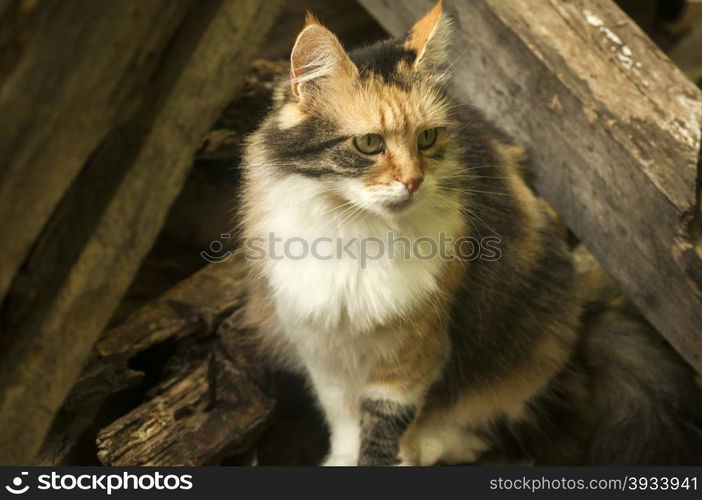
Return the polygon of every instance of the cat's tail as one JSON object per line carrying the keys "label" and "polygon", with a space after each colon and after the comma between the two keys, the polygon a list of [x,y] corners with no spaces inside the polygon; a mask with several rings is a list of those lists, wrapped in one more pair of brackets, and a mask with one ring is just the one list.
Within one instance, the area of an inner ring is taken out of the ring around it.
{"label": "cat's tail", "polygon": [[584,326],[587,330],[582,353],[584,368],[590,375],[590,413],[593,419],[594,431],[585,456],[585,463],[603,465],[702,465],[702,389],[699,378],[694,372],[652,328],[640,319],[620,310],[614,310],[601,313],[585,321]]}
{"label": "cat's tail", "polygon": [[611,282],[607,283],[602,275],[597,279],[593,279],[588,286],[597,284],[598,289],[586,289],[590,295],[587,309],[583,316],[583,340],[579,357],[590,384],[588,413],[594,427],[583,461],[593,465],[702,465],[702,379],[626,301]]}

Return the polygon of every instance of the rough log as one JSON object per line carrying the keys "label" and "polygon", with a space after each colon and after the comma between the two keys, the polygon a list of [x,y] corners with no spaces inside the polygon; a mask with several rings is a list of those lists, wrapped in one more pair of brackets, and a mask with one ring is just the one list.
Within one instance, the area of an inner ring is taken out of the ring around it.
{"label": "rough log", "polygon": [[[578,236],[639,307],[645,316],[700,373],[702,369],[702,237],[700,138],[702,122],[702,94],[618,7],[608,0],[474,0],[470,2],[445,2],[445,9],[456,21],[453,94],[462,102],[471,103],[518,142],[528,147],[535,172],[537,190],[551,202]],[[389,32],[400,35],[434,3],[430,0],[406,0],[402,9],[386,0],[359,0]]]}
{"label": "rough log", "polygon": [[118,466],[149,465],[160,466],[216,464],[225,457],[245,453],[255,442],[268,423],[275,407],[275,401],[269,397],[261,382],[265,377],[261,366],[247,356],[247,339],[236,327],[237,319],[223,323],[220,333],[227,341],[219,344],[208,360],[183,377],[175,377],[156,388],[153,398],[100,431],[97,438],[99,460],[105,465]]}
{"label": "rough log", "polygon": [[[11,284],[3,305],[0,359],[0,464],[26,464],[34,457],[55,414],[79,374],[81,366],[160,229],[170,203],[178,193],[198,142],[243,82],[250,59],[281,5],[280,1],[224,0],[161,2],[147,3],[129,0],[97,6],[90,2],[16,2],[3,12],[2,27],[11,26],[10,35],[3,35],[0,60],[0,154],[6,163],[1,173],[2,226],[13,238],[3,238],[2,259],[2,289]],[[28,221],[18,213],[36,203],[42,206]],[[79,138],[86,131],[90,139]]]}
{"label": "rough log", "polygon": [[135,357],[153,347],[168,341],[177,341],[183,353],[175,352],[166,367],[161,367],[167,378],[191,371],[205,358],[220,325],[229,316],[240,309],[245,296],[245,278],[242,266],[233,260],[208,265],[161,296],[133,313],[120,324],[106,332],[96,344],[79,377],[61,408],[35,461],[35,465],[61,465],[85,431],[92,425],[99,410],[106,399],[141,382],[146,373],[129,367]]}

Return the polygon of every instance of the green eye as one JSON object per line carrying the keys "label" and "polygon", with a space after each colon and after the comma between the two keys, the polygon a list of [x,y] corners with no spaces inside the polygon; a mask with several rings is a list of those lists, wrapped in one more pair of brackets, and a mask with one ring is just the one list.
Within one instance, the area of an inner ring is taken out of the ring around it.
{"label": "green eye", "polygon": [[437,137],[437,128],[431,128],[424,131],[420,133],[418,137],[417,142],[419,149],[426,149],[434,145],[436,141]]}
{"label": "green eye", "polygon": [[383,139],[380,135],[372,133],[357,137],[353,139],[354,146],[361,152],[365,154],[372,155],[380,153],[384,147]]}

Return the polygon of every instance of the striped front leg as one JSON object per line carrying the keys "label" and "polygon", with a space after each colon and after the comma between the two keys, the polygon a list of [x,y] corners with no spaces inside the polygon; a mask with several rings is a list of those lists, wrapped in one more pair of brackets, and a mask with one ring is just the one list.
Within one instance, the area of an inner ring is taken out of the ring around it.
{"label": "striped front leg", "polygon": [[396,465],[400,463],[399,454],[399,444],[402,436],[416,416],[417,408],[413,405],[406,405],[386,399],[375,399],[365,398],[360,401],[361,425],[361,442],[359,462],[360,466]]}

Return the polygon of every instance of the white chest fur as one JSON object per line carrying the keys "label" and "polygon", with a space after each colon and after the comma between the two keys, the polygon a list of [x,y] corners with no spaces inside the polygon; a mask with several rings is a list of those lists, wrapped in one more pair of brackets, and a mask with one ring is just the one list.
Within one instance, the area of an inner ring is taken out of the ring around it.
{"label": "white chest fur", "polygon": [[391,222],[377,216],[345,207],[334,210],[311,191],[321,189],[312,182],[301,179],[298,186],[291,186],[289,181],[278,189],[274,186],[268,193],[273,209],[260,227],[265,233],[269,250],[266,265],[266,277],[273,291],[276,309],[286,329],[291,333],[314,330],[327,333],[342,329],[352,337],[371,332],[379,326],[387,324],[400,315],[406,315],[440,287],[439,278],[447,262],[440,246],[447,237],[455,237],[462,226],[460,210],[446,211],[446,204],[435,206],[428,200],[403,217]]}

